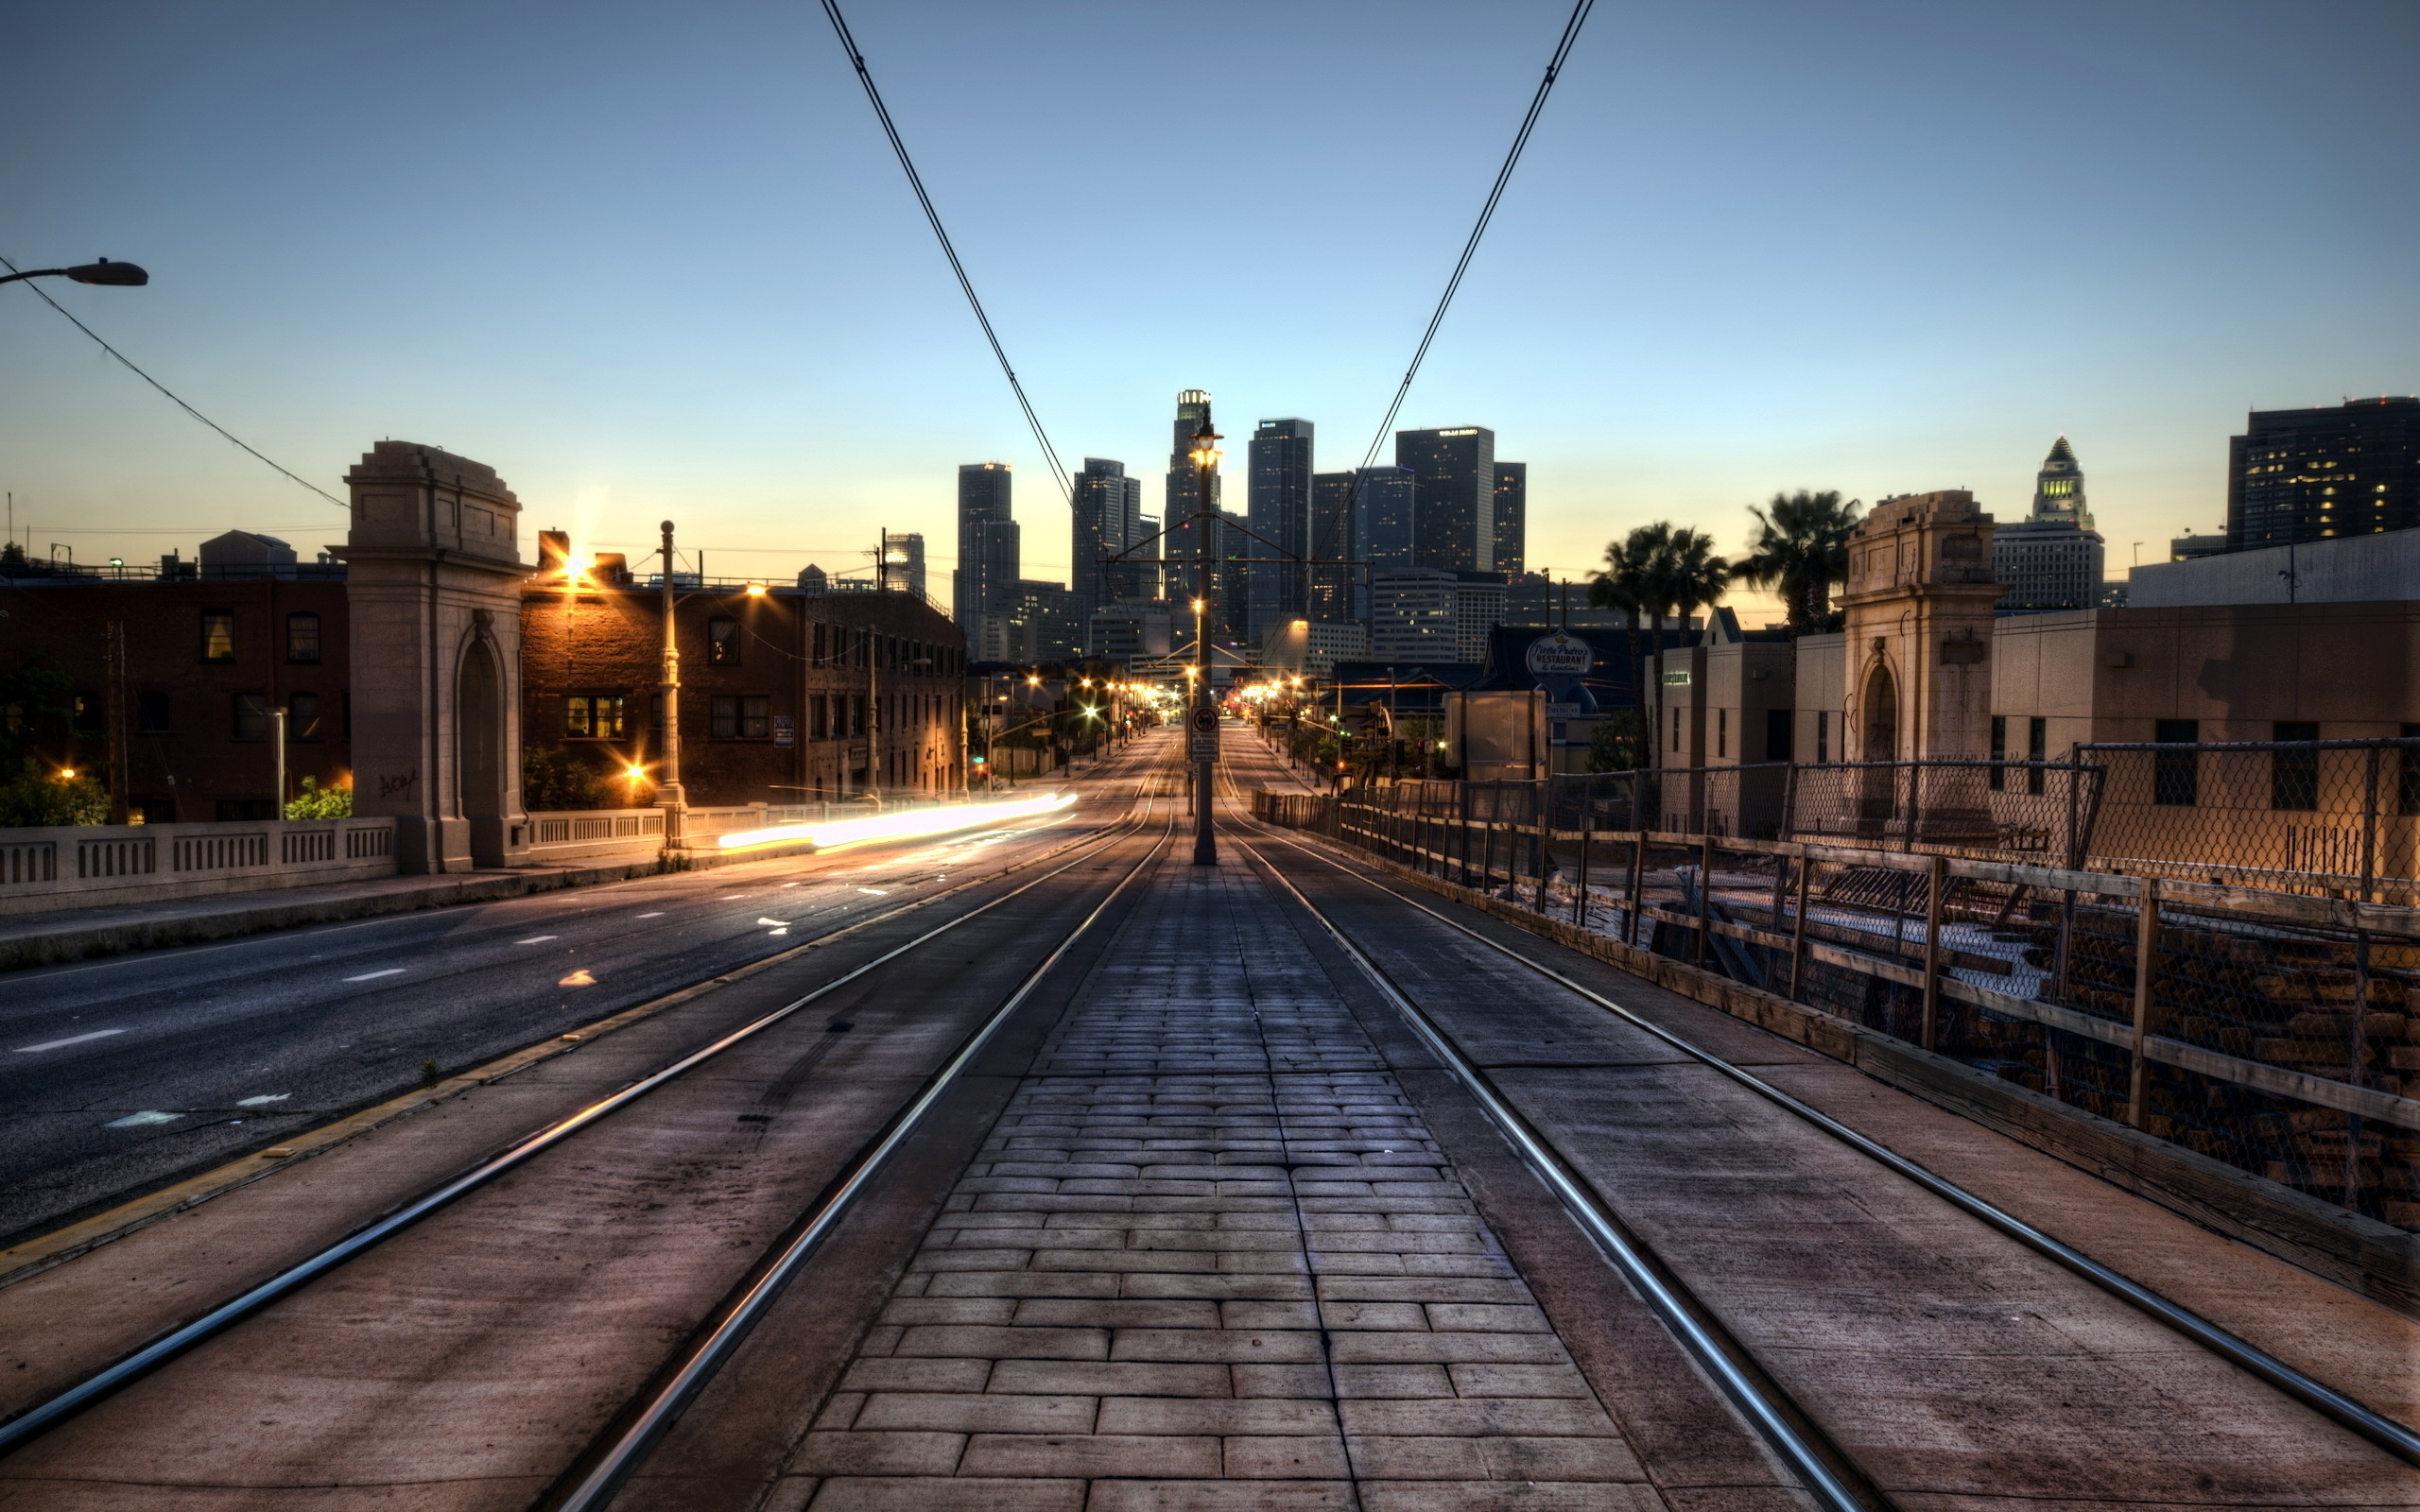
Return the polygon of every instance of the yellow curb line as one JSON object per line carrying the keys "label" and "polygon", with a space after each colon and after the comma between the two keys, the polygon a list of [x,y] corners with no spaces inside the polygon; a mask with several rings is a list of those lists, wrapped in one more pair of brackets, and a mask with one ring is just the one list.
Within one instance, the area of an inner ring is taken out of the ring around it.
{"label": "yellow curb line", "polygon": [[0,1290],[63,1263],[180,1211],[284,1170],[392,1122],[580,1047],[590,1041],[865,929],[973,887],[984,885],[1101,838],[1097,833],[1058,845],[1014,865],[959,884],[561,1035],[423,1090],[382,1103],[302,1134],[268,1151],[232,1161],[53,1232],[0,1251]]}

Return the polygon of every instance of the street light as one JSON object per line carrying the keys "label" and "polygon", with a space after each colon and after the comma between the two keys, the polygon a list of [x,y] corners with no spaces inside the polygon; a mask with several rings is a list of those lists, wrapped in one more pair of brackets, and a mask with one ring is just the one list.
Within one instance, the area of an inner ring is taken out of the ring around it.
{"label": "street light", "polygon": [[[1210,578],[1211,539],[1218,516],[1215,507],[1215,472],[1219,454],[1216,443],[1222,438],[1213,429],[1206,398],[1190,457],[1196,465],[1199,487],[1197,524],[1197,576],[1194,601],[1197,652],[1202,673],[1193,680],[1194,719],[1207,726],[1215,742],[1218,713],[1211,684],[1212,652],[1207,633],[1206,600]],[[1195,832],[1192,863],[1197,866],[1215,866],[1218,859],[1212,815],[1212,787],[1216,745],[1195,759]]]}
{"label": "street light", "polygon": [[135,265],[103,258],[95,263],[67,267],[27,270],[0,276],[0,284],[43,277],[60,276],[81,284],[108,286],[143,286],[148,284],[148,272]]}

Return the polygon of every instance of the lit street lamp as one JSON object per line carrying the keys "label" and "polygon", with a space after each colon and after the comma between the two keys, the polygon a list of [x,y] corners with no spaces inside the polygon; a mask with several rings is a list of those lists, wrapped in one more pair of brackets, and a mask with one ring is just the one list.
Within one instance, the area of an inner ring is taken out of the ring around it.
{"label": "lit street lamp", "polygon": [[148,272],[135,265],[103,258],[95,263],[67,267],[27,270],[0,276],[0,284],[54,276],[64,277],[81,284],[109,286],[142,286],[148,284]]}
{"label": "lit street lamp", "polygon": [[[1197,577],[1194,602],[1198,658],[1202,674],[1193,682],[1192,721],[1207,728],[1215,742],[1219,709],[1212,689],[1212,665],[1205,608],[1209,585],[1213,527],[1217,520],[1214,503],[1215,470],[1219,454],[1216,444],[1221,438],[1213,430],[1206,400],[1191,455],[1199,479],[1199,512],[1197,516]],[[1212,786],[1215,754],[1201,754],[1195,759],[1195,833],[1192,863],[1197,866],[1216,866],[1218,858],[1212,817]],[[1197,738],[1189,728],[1188,739]]]}

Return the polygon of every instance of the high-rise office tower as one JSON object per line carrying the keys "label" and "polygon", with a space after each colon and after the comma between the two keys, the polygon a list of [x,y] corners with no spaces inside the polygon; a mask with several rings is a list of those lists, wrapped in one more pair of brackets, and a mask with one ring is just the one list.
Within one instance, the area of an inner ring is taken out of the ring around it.
{"label": "high-rise office tower", "polygon": [[1073,523],[1071,586],[1084,611],[1120,600],[1152,596],[1140,591],[1149,573],[1137,562],[1108,560],[1141,541],[1140,480],[1127,475],[1122,461],[1086,457],[1082,470],[1074,475],[1071,500]]}
{"label": "high-rise office tower", "polygon": [[1316,474],[1313,479],[1311,519],[1313,568],[1310,574],[1311,618],[1315,623],[1367,622],[1370,614],[1369,584],[1373,574],[1413,565],[1416,557],[1417,479],[1409,469],[1381,464],[1353,472]]}
{"label": "high-rise office tower", "polygon": [[1019,528],[1011,517],[1011,472],[1007,463],[963,464],[959,471],[959,564],[953,575],[953,613],[960,627],[977,644],[982,614],[1000,611],[1020,574]]}
{"label": "high-rise office tower", "polygon": [[1499,461],[1495,464],[1493,570],[1515,576],[1525,572],[1527,463]]}
{"label": "high-rise office tower", "polygon": [[[1206,391],[1187,390],[1179,393],[1175,418],[1172,423],[1172,447],[1168,465],[1163,519],[1172,525],[1200,507],[1197,470],[1191,456],[1195,436],[1210,412],[1211,397]],[[1215,508],[1223,491],[1221,481],[1214,478],[1211,504]]]}
{"label": "high-rise office tower", "polygon": [[2067,438],[2062,434],[2056,438],[2037,475],[2037,486],[2030,517],[2031,523],[2069,523],[2086,530],[2094,524],[2086,504],[2083,474]]}
{"label": "high-rise office tower", "polygon": [[[1314,426],[1300,418],[1260,421],[1249,443],[1248,522],[1255,540],[1247,537],[1247,555],[1260,558],[1309,556]],[[1282,560],[1253,561],[1246,577],[1251,597],[1250,634],[1254,644],[1262,643],[1270,627],[1305,616],[1307,582],[1303,563]]]}
{"label": "high-rise office tower", "polygon": [[1396,432],[1396,464],[1411,471],[1417,481],[1414,555],[1418,565],[1452,571],[1489,571],[1494,569],[1495,537],[1494,509],[1496,482],[1493,431],[1481,426]]}
{"label": "high-rise office tower", "polygon": [[921,598],[925,596],[927,584],[924,536],[918,532],[885,532],[884,536],[880,580],[885,591],[911,593]]}
{"label": "high-rise office tower", "polygon": [[2340,406],[2250,413],[2247,434],[2231,438],[2227,515],[2229,551],[2420,526],[2420,397],[2347,400]]}

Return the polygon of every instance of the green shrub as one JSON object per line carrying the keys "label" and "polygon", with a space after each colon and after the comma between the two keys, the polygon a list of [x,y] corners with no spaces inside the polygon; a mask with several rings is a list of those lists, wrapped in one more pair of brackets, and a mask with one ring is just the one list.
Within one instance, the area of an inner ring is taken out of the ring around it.
{"label": "green shrub", "polygon": [[291,820],[318,820],[350,818],[353,815],[354,789],[349,785],[320,788],[315,778],[306,775],[300,779],[301,795],[285,804],[285,817]]}

